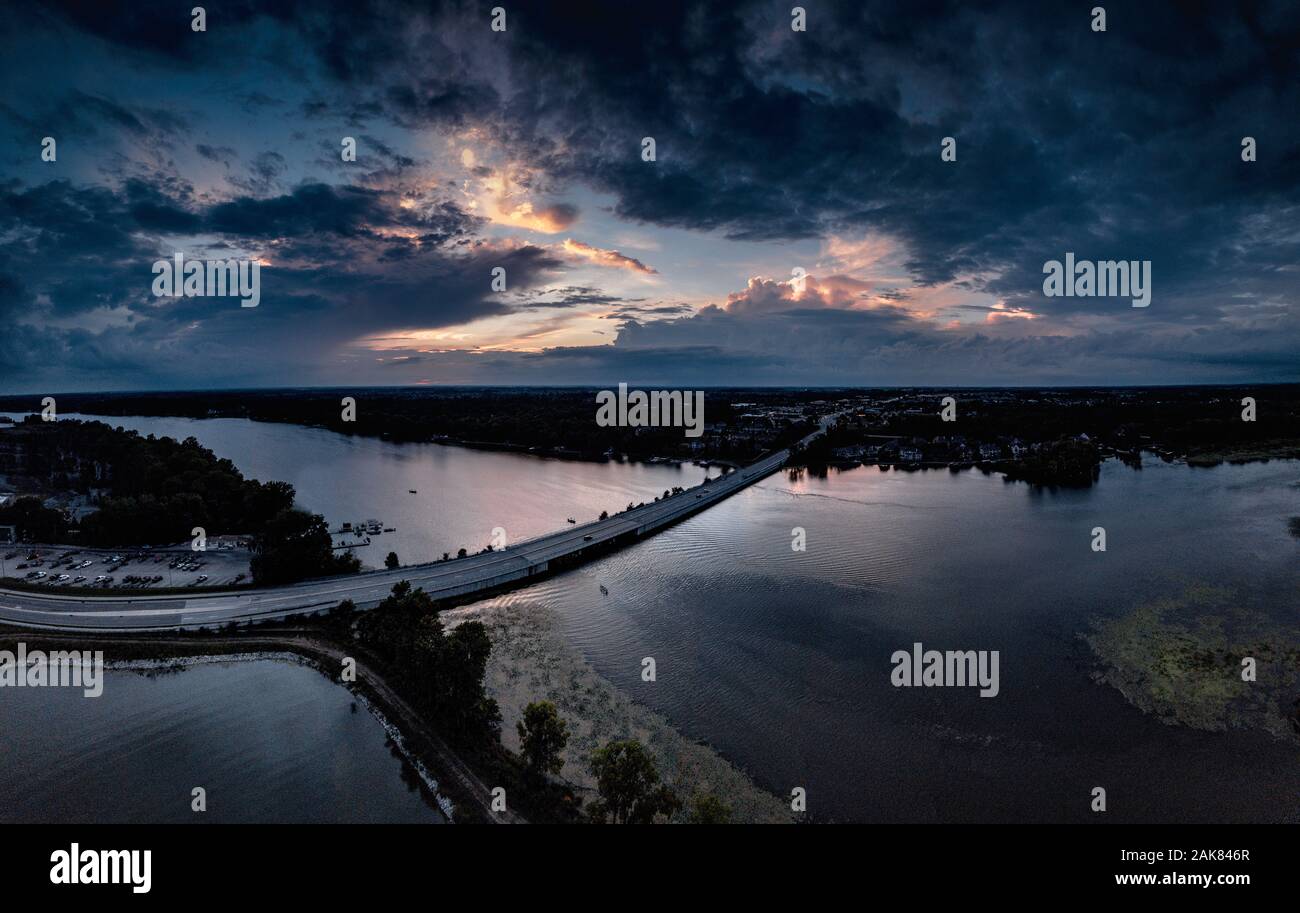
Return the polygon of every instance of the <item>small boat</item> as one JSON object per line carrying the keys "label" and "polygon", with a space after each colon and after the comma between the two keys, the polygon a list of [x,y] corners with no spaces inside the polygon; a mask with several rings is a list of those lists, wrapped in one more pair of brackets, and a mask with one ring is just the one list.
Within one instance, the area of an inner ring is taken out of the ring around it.
{"label": "small boat", "polygon": [[418,493],[416,489],[410,489],[408,490],[410,494],[416,494]]}
{"label": "small boat", "polygon": [[602,583],[599,587],[600,591],[603,595],[608,595],[608,590]]}
{"label": "small boat", "polygon": [[576,522],[575,518],[569,517],[568,519],[567,517],[567,522],[571,524],[576,524]]}

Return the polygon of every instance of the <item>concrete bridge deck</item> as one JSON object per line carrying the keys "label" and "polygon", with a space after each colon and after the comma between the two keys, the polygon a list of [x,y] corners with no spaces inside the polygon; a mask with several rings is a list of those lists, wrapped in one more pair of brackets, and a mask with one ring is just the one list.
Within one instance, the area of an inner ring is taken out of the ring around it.
{"label": "concrete bridge deck", "polygon": [[[506,549],[446,561],[316,580],[274,588],[178,595],[63,596],[53,593],[0,589],[0,623],[30,628],[108,632],[199,629],[288,617],[330,609],[349,598],[361,609],[373,607],[389,594],[396,583],[405,580],[439,600],[525,583],[529,580],[662,529],[712,505],[781,468],[789,456],[785,449],[757,462],[673,496],[614,516],[512,544]],[[833,417],[828,417],[805,442],[820,434]]]}

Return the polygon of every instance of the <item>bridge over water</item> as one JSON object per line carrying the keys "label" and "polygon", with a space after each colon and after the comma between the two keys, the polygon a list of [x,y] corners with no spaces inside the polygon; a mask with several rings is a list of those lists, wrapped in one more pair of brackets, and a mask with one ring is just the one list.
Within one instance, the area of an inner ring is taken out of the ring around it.
{"label": "bridge over water", "polygon": [[[783,467],[790,452],[784,449],[750,465],[680,493],[607,518],[512,544],[507,548],[458,559],[316,580],[274,588],[178,595],[73,595],[0,589],[0,623],[32,628],[109,632],[214,628],[326,611],[348,598],[360,609],[373,608],[389,594],[396,583],[406,580],[438,601],[520,585],[658,531],[708,507]],[[822,418],[819,430],[803,439],[802,444],[819,435],[835,417]]]}

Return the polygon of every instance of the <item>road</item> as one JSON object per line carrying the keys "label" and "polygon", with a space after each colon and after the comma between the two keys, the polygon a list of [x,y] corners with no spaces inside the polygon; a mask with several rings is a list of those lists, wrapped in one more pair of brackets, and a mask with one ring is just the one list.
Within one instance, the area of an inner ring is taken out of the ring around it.
{"label": "road", "polygon": [[[512,585],[544,574],[563,558],[566,567],[590,553],[600,553],[616,544],[648,535],[708,507],[781,468],[790,453],[785,449],[757,462],[673,496],[598,521],[573,526],[495,551],[452,560],[310,581],[287,586],[232,592],[214,592],[177,595],[63,596],[53,593],[0,589],[0,623],[30,628],[105,632],[152,631],[214,628],[313,613],[333,608],[344,599],[351,599],[359,609],[372,608],[388,595],[396,583],[405,580],[439,600]],[[817,430],[802,440],[803,445],[820,434],[838,415],[823,417]]]}

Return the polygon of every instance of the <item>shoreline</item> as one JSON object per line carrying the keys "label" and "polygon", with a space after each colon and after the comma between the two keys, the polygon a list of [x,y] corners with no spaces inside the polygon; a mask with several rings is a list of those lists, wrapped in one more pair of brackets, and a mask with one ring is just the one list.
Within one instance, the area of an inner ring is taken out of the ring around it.
{"label": "shoreline", "polygon": [[404,764],[409,765],[423,785],[423,790],[449,823],[454,823],[454,807],[450,799],[441,793],[437,779],[409,747],[401,730],[365,693],[348,683],[335,680],[320,662],[302,653],[285,650],[235,653],[208,653],[166,658],[145,658],[105,661],[104,671],[128,672],[146,675],[156,672],[168,672],[201,666],[260,661],[284,662],[314,670],[331,682],[345,688],[352,696],[379,724],[395,747]]}
{"label": "shoreline", "polygon": [[[142,663],[141,669],[161,669],[204,662],[240,661],[292,654],[356,696],[379,721],[405,762],[411,764],[429,789],[449,823],[527,823],[514,811],[493,812],[491,789],[418,713],[401,698],[360,651],[339,645],[321,631],[308,628],[288,628],[227,635],[90,636],[0,627],[0,645],[23,641],[31,649],[48,649],[52,646],[74,644],[79,649],[104,650],[105,669],[121,668],[130,672],[130,664]],[[330,666],[341,667],[344,656],[351,656],[356,662],[356,682],[340,682],[326,671]]]}
{"label": "shoreline", "polygon": [[516,595],[485,600],[440,613],[449,630],[467,620],[483,622],[493,643],[485,679],[486,690],[498,703],[502,717],[501,742],[508,750],[518,751],[516,724],[522,717],[523,706],[532,701],[550,700],[568,724],[570,737],[559,778],[585,798],[595,797],[595,783],[586,764],[593,749],[615,739],[637,738],[653,756],[664,782],[674,788],[685,803],[696,793],[713,793],[732,809],[734,823],[792,823],[796,820],[785,799],[756,784],[752,776],[710,745],[684,736],[665,716],[633,699],[598,673],[557,628],[554,614],[542,604]]}
{"label": "shoreline", "polygon": [[[411,438],[391,437],[386,433],[370,434],[350,429],[343,429],[326,424],[239,415],[214,415],[196,416],[180,413],[144,414],[106,414],[75,412],[72,421],[98,421],[111,426],[114,419],[183,419],[198,422],[214,420],[242,420],[257,423],[327,431],[347,437],[374,440],[397,445],[411,444],[455,447],[475,451],[516,453],[539,458],[588,463],[622,462],[652,465],[698,465],[705,469],[716,466],[734,469],[743,464],[731,459],[656,455],[635,457],[628,454],[594,453],[568,449],[542,449],[538,446],[505,442],[478,441],[436,435],[428,438]],[[0,414],[0,427],[17,421],[4,422],[5,416]]]}
{"label": "shoreline", "polygon": [[[783,799],[756,784],[751,776],[707,743],[688,738],[661,714],[637,702],[600,675],[555,628],[551,613],[534,605],[522,606],[497,596],[439,611],[449,631],[464,621],[481,620],[493,642],[484,686],[498,702],[502,717],[500,746],[517,754],[519,747],[515,725],[528,701],[551,700],[569,724],[570,742],[565,751],[565,766],[556,779],[587,801],[596,798],[595,783],[585,765],[591,750],[614,739],[638,738],[654,757],[664,781],[687,803],[697,793],[713,793],[732,809],[734,823],[793,823],[796,819]],[[320,629],[300,625],[223,633],[98,636],[0,627],[0,647],[23,641],[30,649],[78,648],[104,651],[105,669],[146,673],[202,664],[267,659],[305,664],[349,691],[381,723],[405,764],[410,764],[449,823],[529,823],[515,811],[493,812],[491,789],[458,751],[452,747],[386,683],[383,675],[360,649],[337,642]],[[356,660],[356,682],[340,682],[327,669],[340,667],[345,655]]]}

